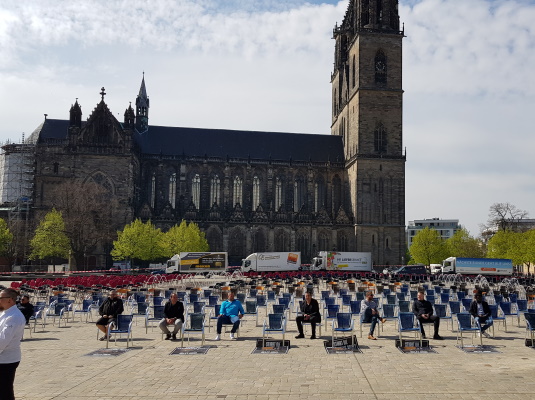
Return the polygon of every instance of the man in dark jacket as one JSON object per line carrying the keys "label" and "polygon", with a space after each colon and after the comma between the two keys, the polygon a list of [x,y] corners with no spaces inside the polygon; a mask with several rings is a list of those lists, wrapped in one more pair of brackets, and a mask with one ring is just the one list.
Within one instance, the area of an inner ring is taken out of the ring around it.
{"label": "man in dark jacket", "polygon": [[412,310],[418,319],[420,323],[420,328],[422,336],[426,338],[425,332],[422,324],[429,323],[434,323],[434,334],[433,339],[438,340],[444,340],[439,334],[440,317],[433,315],[433,306],[429,301],[425,300],[425,296],[424,292],[418,292],[417,299],[414,301]]}
{"label": "man in dark jacket", "polygon": [[182,327],[184,320],[184,308],[183,303],[179,301],[176,293],[172,293],[170,297],[170,301],[165,304],[164,311],[164,318],[160,321],[159,326],[162,331],[166,334],[166,340],[171,339],[171,333],[168,328],[168,326],[173,325],[174,327],[172,335],[172,339],[176,341],[176,336]]}
{"label": "man in dark jacket", "polygon": [[302,323],[305,322],[310,323],[312,332],[311,339],[316,339],[315,333],[316,331],[316,323],[321,323],[321,316],[317,300],[313,299],[311,293],[307,292],[305,295],[305,300],[301,305],[301,309],[302,315],[296,317],[296,322],[299,333],[296,337],[297,339],[305,337],[303,332],[303,328]]}
{"label": "man in dark jacket", "polygon": [[26,320],[26,324],[28,324],[30,319],[33,315],[34,311],[34,307],[30,302],[29,296],[25,294],[17,304],[18,309],[21,311],[24,316]]}
{"label": "man in dark jacket", "polygon": [[103,302],[99,308],[99,313],[102,317],[96,322],[97,328],[104,333],[104,336],[98,339],[102,341],[107,340],[107,325],[115,321],[118,315],[123,313],[124,309],[122,300],[118,296],[117,291],[112,290],[108,298]]}
{"label": "man in dark jacket", "polygon": [[470,313],[474,318],[481,328],[481,332],[486,338],[491,337],[486,331],[489,327],[493,325],[493,321],[490,308],[487,302],[483,300],[483,297],[481,292],[476,293],[472,302],[470,306]]}

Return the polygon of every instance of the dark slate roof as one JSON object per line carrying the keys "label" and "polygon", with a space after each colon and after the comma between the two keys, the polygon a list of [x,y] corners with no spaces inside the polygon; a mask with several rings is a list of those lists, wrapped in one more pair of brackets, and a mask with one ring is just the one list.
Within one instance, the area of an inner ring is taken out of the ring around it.
{"label": "dark slate roof", "polygon": [[[149,126],[149,130],[141,134],[136,134],[136,140],[140,146],[142,153],[147,154],[170,156],[189,156],[252,159],[268,159],[286,161],[290,160],[295,161],[330,162],[342,162],[344,158],[342,139],[340,136],[316,134],[246,131],[173,127]],[[35,142],[39,139],[66,139],[69,125],[69,120],[46,119],[31,135],[27,142]]]}
{"label": "dark slate roof", "polygon": [[313,134],[305,134],[274,132],[244,131],[216,129],[209,129],[150,126],[148,130],[139,136],[138,141],[144,154],[150,154],[198,156],[241,158],[283,160],[323,162],[330,161],[343,161],[343,144],[340,136]]}

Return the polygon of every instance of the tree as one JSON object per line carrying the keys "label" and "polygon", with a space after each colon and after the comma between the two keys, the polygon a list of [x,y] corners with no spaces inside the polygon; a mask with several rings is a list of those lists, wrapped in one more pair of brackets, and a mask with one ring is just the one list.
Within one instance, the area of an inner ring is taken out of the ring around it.
{"label": "tree", "polygon": [[445,242],[436,230],[427,228],[419,231],[414,237],[410,249],[411,257],[415,263],[421,263],[427,265],[435,263],[441,263],[447,256],[447,251]]}
{"label": "tree", "polygon": [[7,255],[11,247],[13,241],[13,237],[14,237],[9,228],[5,220],[0,218],[0,256],[2,256]]}
{"label": "tree", "polygon": [[163,233],[152,224],[150,220],[144,223],[139,219],[137,219],[124,227],[123,231],[117,231],[118,239],[113,242],[113,247],[111,254],[114,260],[133,259],[137,259],[145,261],[149,261],[156,260],[165,256],[161,245]]}
{"label": "tree", "polygon": [[519,221],[528,217],[528,212],[524,210],[519,210],[516,206],[509,203],[494,203],[489,210],[489,215],[487,223],[485,227],[488,230],[496,232],[499,231],[505,231],[510,230],[515,231],[519,231]]}
{"label": "tree", "polygon": [[207,241],[203,232],[201,232],[197,224],[190,222],[189,224],[183,219],[179,225],[176,225],[169,229],[162,237],[162,247],[164,250],[164,255],[168,258],[172,257],[172,256],[181,252],[200,252],[209,251],[209,246]]}
{"label": "tree", "polygon": [[524,261],[527,265],[528,269],[528,273],[531,273],[531,265],[535,263],[535,230],[531,230],[524,233],[525,238],[524,243]]}
{"label": "tree", "polygon": [[485,251],[483,243],[479,240],[471,237],[466,229],[462,228],[455,233],[452,237],[446,240],[446,245],[449,256],[476,258],[481,258],[485,256]]}
{"label": "tree", "polygon": [[101,249],[106,243],[110,244],[118,227],[113,225],[113,215],[116,203],[112,198],[110,191],[101,185],[91,182],[84,183],[76,182],[66,182],[54,189],[54,207],[62,212],[65,223],[65,232],[69,240],[75,265],[79,270],[83,266],[86,256],[94,252],[100,245]]}
{"label": "tree", "polygon": [[35,231],[35,235],[30,242],[31,253],[29,258],[33,260],[50,258],[55,265],[56,258],[67,258],[69,255],[70,247],[69,240],[65,232],[65,225],[61,212],[54,209],[48,212],[40,222]]}
{"label": "tree", "polygon": [[487,257],[492,258],[498,258],[511,259],[514,265],[522,265],[526,257],[525,244],[525,234],[518,232],[514,232],[510,230],[505,231],[499,231],[489,240],[487,253]]}

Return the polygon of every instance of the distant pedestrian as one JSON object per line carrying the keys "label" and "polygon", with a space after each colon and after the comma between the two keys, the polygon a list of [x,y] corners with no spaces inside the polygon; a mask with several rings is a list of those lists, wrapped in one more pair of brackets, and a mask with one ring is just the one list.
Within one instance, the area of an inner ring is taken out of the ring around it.
{"label": "distant pedestrian", "polygon": [[26,321],[24,316],[16,306],[16,302],[18,294],[15,290],[9,288],[0,291],[0,399],[5,400],[14,400],[14,382],[16,370],[21,360],[21,354],[20,343],[23,336]]}

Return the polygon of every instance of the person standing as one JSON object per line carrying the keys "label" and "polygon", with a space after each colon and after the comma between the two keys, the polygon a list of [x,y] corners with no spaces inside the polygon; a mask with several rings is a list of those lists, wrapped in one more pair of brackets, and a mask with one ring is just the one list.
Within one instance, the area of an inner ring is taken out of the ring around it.
{"label": "person standing", "polygon": [[303,301],[300,308],[302,315],[296,317],[296,322],[299,333],[295,339],[304,338],[303,328],[302,323],[307,322],[311,324],[311,339],[316,339],[316,324],[321,322],[321,315],[318,301],[312,298],[312,294],[308,291],[305,295],[305,301]]}
{"label": "person standing", "polygon": [[117,291],[112,290],[108,298],[103,302],[99,308],[99,313],[102,317],[96,322],[97,328],[105,334],[99,340],[103,341],[107,340],[107,325],[115,321],[118,315],[123,313],[124,309],[122,300],[118,296]]}
{"label": "person standing", "polygon": [[239,327],[241,319],[245,313],[242,305],[240,301],[235,299],[235,295],[233,291],[228,294],[228,299],[221,304],[220,311],[217,322],[217,335],[214,340],[219,341],[221,333],[223,324],[233,324],[230,335],[230,339],[234,340],[235,336],[234,335]]}
{"label": "person standing", "polygon": [[21,354],[20,343],[23,336],[26,321],[24,316],[16,306],[16,302],[18,294],[15,290],[9,288],[0,291],[0,399],[5,400],[14,400],[14,382],[16,370],[21,360]]}
{"label": "person standing", "polygon": [[166,336],[165,340],[171,339],[171,333],[168,328],[168,326],[173,325],[174,327],[172,335],[172,339],[176,341],[176,336],[182,327],[184,320],[184,307],[182,302],[180,302],[176,293],[172,293],[170,297],[170,301],[165,304],[164,311],[164,318],[160,321],[159,326],[162,331]]}

